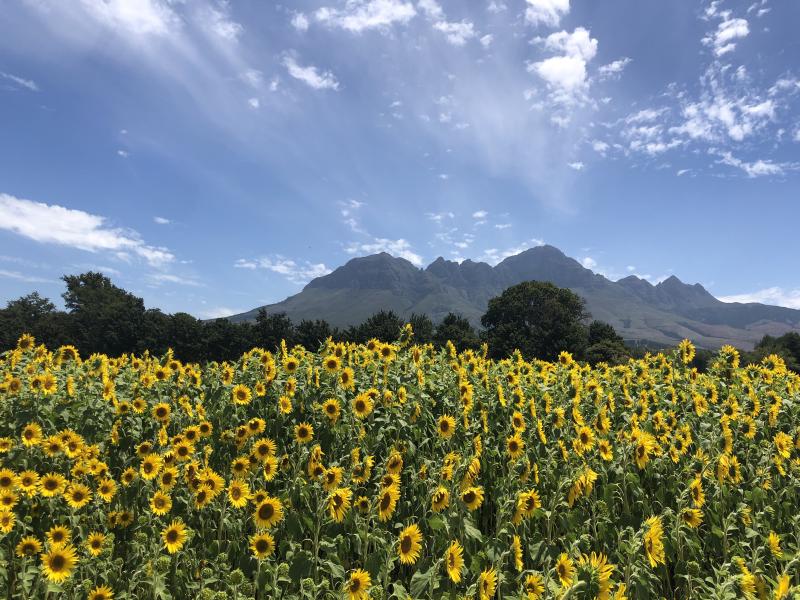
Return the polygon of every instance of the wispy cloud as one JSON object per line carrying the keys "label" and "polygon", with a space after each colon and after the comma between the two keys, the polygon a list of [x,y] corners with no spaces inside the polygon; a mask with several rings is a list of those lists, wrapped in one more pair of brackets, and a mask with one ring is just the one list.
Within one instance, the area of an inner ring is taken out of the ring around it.
{"label": "wispy cloud", "polygon": [[338,90],[340,85],[333,73],[329,71],[320,72],[314,65],[303,66],[298,63],[294,56],[287,54],[282,61],[290,76],[317,90],[327,89]]}
{"label": "wispy cloud", "polygon": [[116,227],[109,226],[105,217],[57,205],[51,205],[20,198],[7,194],[0,193],[0,229],[4,229],[38,242],[67,246],[91,252],[107,251],[113,253],[116,257],[124,259],[134,254],[153,266],[162,266],[174,261],[175,257],[167,248],[154,246],[145,243],[135,231]]}
{"label": "wispy cloud", "polygon": [[261,269],[276,273],[284,277],[291,282],[297,284],[302,284],[306,283],[312,279],[328,274],[332,271],[323,263],[312,263],[308,261],[290,259],[281,255],[275,255],[268,257],[264,257],[253,259],[238,259],[234,265],[237,268],[254,270]]}
{"label": "wispy cloud", "polygon": [[486,249],[477,259],[494,266],[506,258],[516,255],[530,248],[544,245],[544,241],[537,238],[533,238],[515,246],[503,249],[493,248]]}
{"label": "wispy cloud", "polygon": [[416,253],[409,242],[403,238],[394,240],[383,238],[375,238],[367,242],[352,242],[344,250],[349,254],[372,254],[384,252],[396,257],[404,258],[419,268],[424,265],[422,256]]}
{"label": "wispy cloud", "polygon": [[31,275],[15,271],[0,269],[0,277],[13,279],[30,283],[57,283],[56,281],[33,275]]}
{"label": "wispy cloud", "polygon": [[20,88],[24,88],[31,91],[39,91],[39,88],[36,82],[32,80],[23,78],[9,73],[0,72],[0,78],[11,82],[15,87]]}
{"label": "wispy cloud", "polygon": [[314,14],[315,20],[328,26],[341,28],[357,34],[370,29],[385,29],[396,23],[406,23],[417,14],[412,3],[398,0],[349,0],[343,9],[324,7],[318,9]]}
{"label": "wispy cloud", "polygon": [[770,287],[753,292],[723,296],[718,296],[719,301],[728,302],[751,303],[755,302],[772,305],[782,306],[796,309],[800,309],[800,289],[785,289],[781,287]]}
{"label": "wispy cloud", "polygon": [[569,13],[570,8],[570,4],[569,0],[527,0],[527,6],[525,14],[525,18],[527,22],[534,26],[541,25],[552,27],[557,27],[564,16]]}

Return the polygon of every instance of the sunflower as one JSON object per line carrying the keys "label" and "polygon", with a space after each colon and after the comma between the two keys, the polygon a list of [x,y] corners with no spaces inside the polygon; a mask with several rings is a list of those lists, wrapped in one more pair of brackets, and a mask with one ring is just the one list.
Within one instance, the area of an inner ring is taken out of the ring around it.
{"label": "sunflower", "polygon": [[555,567],[556,575],[562,586],[566,588],[571,586],[574,574],[574,566],[572,561],[566,553],[562,553],[559,557]]}
{"label": "sunflower", "polygon": [[373,411],[373,402],[370,396],[364,393],[357,395],[352,402],[352,408],[355,415],[358,419],[365,419]]}
{"label": "sunflower", "polygon": [[0,508],[0,531],[6,534],[11,532],[13,529],[16,521],[16,517],[15,513],[10,510],[4,508]]}
{"label": "sunflower", "polygon": [[397,502],[400,496],[400,488],[396,485],[392,485],[381,490],[379,494],[377,503],[379,520],[384,522],[391,518],[396,508]]}
{"label": "sunflower", "polygon": [[233,388],[232,393],[232,400],[235,404],[240,405],[245,405],[250,403],[252,397],[252,393],[250,389],[246,386],[242,384],[238,384]]}
{"label": "sunflower", "polygon": [[461,499],[470,511],[473,511],[480,507],[483,501],[484,496],[483,487],[468,487],[461,492]]}
{"label": "sunflower", "polygon": [[63,494],[69,506],[74,509],[80,509],[91,501],[91,490],[85,485],[78,483],[72,483]]}
{"label": "sunflower", "polygon": [[451,438],[454,432],[455,428],[455,420],[452,416],[448,415],[442,415],[438,420],[437,431],[438,435],[443,439],[447,439]]}
{"label": "sunflower", "polygon": [[333,355],[329,355],[324,357],[322,363],[325,370],[329,373],[334,373],[340,369],[341,365],[341,361],[337,356]]}
{"label": "sunflower", "polygon": [[19,499],[16,493],[8,489],[0,491],[0,510],[11,510],[17,503]]}
{"label": "sunflower", "polygon": [[172,500],[170,496],[159,490],[150,498],[150,505],[151,511],[158,516],[162,516],[168,513],[172,507]]}
{"label": "sunflower", "polygon": [[85,543],[88,551],[92,556],[98,556],[102,553],[106,538],[106,535],[100,532],[91,532],[89,535]]}
{"label": "sunflower", "polygon": [[497,572],[492,566],[490,568],[481,572],[478,579],[478,588],[480,600],[489,600],[495,595],[497,582]]}
{"label": "sunflower", "polygon": [[433,512],[440,512],[449,506],[450,495],[449,491],[444,486],[439,486],[432,495],[431,506]]}
{"label": "sunflower", "polygon": [[364,514],[368,514],[370,510],[371,504],[370,499],[366,496],[359,496],[355,502],[355,506],[359,512],[359,513]]}
{"label": "sunflower", "polygon": [[246,506],[250,497],[250,490],[248,485],[244,482],[235,479],[230,482],[228,489],[228,497],[232,506],[236,508],[242,508]]}
{"label": "sunflower", "polygon": [[647,519],[644,526],[648,527],[643,539],[643,545],[648,559],[652,568],[656,568],[658,564],[665,564],[665,553],[663,543],[663,528],[659,516],[654,516]]}
{"label": "sunflower", "polygon": [[271,481],[275,476],[277,472],[278,468],[278,462],[276,457],[272,456],[268,456],[264,461],[262,465],[262,470],[263,476],[265,481]]}
{"label": "sunflower", "polygon": [[175,485],[177,481],[178,475],[178,471],[176,467],[167,467],[163,469],[158,478],[160,487],[164,490],[171,490]]}
{"label": "sunflower", "polygon": [[341,413],[340,405],[337,399],[333,398],[328,398],[322,405],[322,409],[327,418],[333,423],[337,421]]}
{"label": "sunflower", "polygon": [[351,506],[352,492],[349,488],[337,488],[332,491],[329,496],[327,502],[327,507],[329,515],[332,519],[338,523],[342,522]]}
{"label": "sunflower", "polygon": [[414,564],[420,555],[422,535],[417,524],[412,524],[403,529],[398,536],[398,552],[401,563],[406,564]]}
{"label": "sunflower", "polygon": [[598,442],[598,452],[604,461],[609,462],[613,459],[613,451],[611,445],[609,441],[605,439],[600,439]]}
{"label": "sunflower", "polygon": [[128,467],[122,474],[120,478],[123,486],[127,487],[136,479],[137,475],[137,471],[132,467]]}
{"label": "sunflower", "polygon": [[214,498],[214,494],[211,488],[205,484],[201,484],[195,492],[194,499],[194,505],[196,509],[201,510],[210,504]]}
{"label": "sunflower", "polygon": [[511,436],[508,437],[506,441],[506,449],[507,453],[512,460],[515,460],[521,456],[524,451],[525,443],[518,431]]}
{"label": "sunflower", "polygon": [[42,545],[38,538],[31,536],[25,536],[18,543],[15,550],[18,557],[22,558],[34,556],[40,553]]}
{"label": "sunflower", "polygon": [[635,449],[634,451],[636,463],[639,469],[644,469],[650,459],[650,455],[654,451],[655,445],[655,441],[649,433],[638,431],[636,436]]}
{"label": "sunflower", "polygon": [[533,573],[526,577],[524,585],[527,596],[527,600],[538,600],[543,596],[545,588],[543,579],[540,574]]}
{"label": "sunflower", "polygon": [[151,413],[153,418],[162,423],[165,423],[169,420],[171,412],[171,407],[166,402],[162,402],[155,405],[152,409]]}
{"label": "sunflower", "polygon": [[147,480],[151,480],[158,476],[161,469],[162,463],[161,457],[156,454],[150,454],[143,458],[140,467],[140,473],[143,478]]}
{"label": "sunflower", "polygon": [[103,586],[98,586],[91,590],[87,596],[87,600],[113,600],[114,596],[112,589],[105,585],[101,585]]}
{"label": "sunflower", "polygon": [[275,455],[277,448],[276,443],[270,438],[260,438],[253,443],[252,452],[259,460],[263,462],[269,457]]}
{"label": "sunflower", "polygon": [[514,559],[514,564],[517,571],[520,572],[523,570],[523,552],[522,548],[521,539],[519,535],[514,535],[512,540],[511,549],[512,554]]}
{"label": "sunflower", "polygon": [[22,491],[28,496],[32,497],[36,495],[39,479],[39,474],[35,471],[22,471],[17,478],[17,484]]}
{"label": "sunflower", "polygon": [[703,514],[701,510],[696,508],[686,508],[681,512],[681,517],[684,523],[692,528],[698,528],[702,524]]}
{"label": "sunflower", "polygon": [[71,533],[65,526],[55,525],[49,530],[46,535],[49,546],[54,547],[62,546],[68,544],[71,538]]}
{"label": "sunflower", "polygon": [[779,559],[783,558],[783,551],[780,546],[781,540],[780,536],[776,533],[774,531],[770,531],[768,538],[768,541],[771,553],[775,558]]}
{"label": "sunflower", "polygon": [[704,505],[705,501],[705,496],[703,491],[702,480],[698,475],[690,484],[690,491],[692,498],[695,507],[700,508]]}
{"label": "sunflower", "polygon": [[583,554],[577,559],[577,565],[579,572],[579,579],[589,581],[592,590],[597,592],[595,598],[602,599],[609,598],[609,593],[612,585],[611,576],[615,567],[609,563],[605,555],[593,552],[589,555]]}
{"label": "sunflower", "polygon": [[164,546],[169,553],[173,554],[182,548],[187,538],[186,527],[180,520],[173,520],[172,523],[162,530],[162,538]]}
{"label": "sunflower", "polygon": [[290,397],[285,395],[281,395],[278,400],[278,408],[282,414],[290,414],[293,409],[292,402]]}
{"label": "sunflower", "polygon": [[24,427],[21,434],[21,441],[25,447],[38,446],[42,438],[42,431],[41,426],[36,423],[31,422]]}
{"label": "sunflower", "polygon": [[283,519],[283,505],[279,499],[267,495],[257,506],[253,518],[259,528],[270,529]]}
{"label": "sunflower", "polygon": [[310,424],[306,422],[303,422],[295,426],[294,430],[295,440],[299,443],[303,444],[311,442],[313,440],[314,430]]}
{"label": "sunflower", "polygon": [[445,553],[444,560],[445,569],[450,580],[454,583],[459,583],[461,580],[461,575],[464,563],[463,558],[463,548],[457,540],[453,540]]}
{"label": "sunflower", "polygon": [[594,434],[591,428],[585,425],[578,427],[577,429],[576,436],[573,442],[573,446],[576,452],[580,456],[594,447]]}
{"label": "sunflower", "polygon": [[250,537],[250,548],[253,554],[258,560],[262,560],[273,554],[275,549],[275,541],[272,535],[267,532],[260,532]]}
{"label": "sunflower", "polygon": [[371,586],[371,577],[369,573],[361,569],[356,569],[351,573],[349,578],[345,583],[344,590],[347,594],[348,600],[368,600],[369,596],[369,589]]}
{"label": "sunflower", "polygon": [[42,571],[47,579],[51,582],[56,583],[61,583],[70,577],[77,562],[75,549],[70,545],[52,547],[49,552],[42,554],[41,558],[42,564]]}
{"label": "sunflower", "polygon": [[117,491],[117,486],[115,480],[108,478],[104,478],[100,483],[97,490],[97,493],[103,501],[107,502],[111,502]]}

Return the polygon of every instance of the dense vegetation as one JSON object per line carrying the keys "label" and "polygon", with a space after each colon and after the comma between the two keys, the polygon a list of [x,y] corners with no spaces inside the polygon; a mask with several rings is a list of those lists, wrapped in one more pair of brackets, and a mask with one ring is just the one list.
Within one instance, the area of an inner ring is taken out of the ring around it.
{"label": "dense vegetation", "polygon": [[[380,311],[358,325],[341,330],[320,319],[294,323],[284,314],[259,312],[254,322],[234,323],[226,319],[202,321],[186,313],[166,314],[156,309],[146,309],[142,299],[116,286],[103,274],[90,272],[65,277],[64,310],[57,310],[53,303],[35,292],[9,302],[0,312],[0,349],[11,348],[23,333],[29,332],[48,347],[73,344],[82,355],[101,353],[111,356],[149,351],[159,355],[171,350],[174,356],[185,361],[234,360],[253,346],[275,351],[284,339],[287,344],[315,348],[329,338],[341,342],[364,343],[371,339],[390,342],[405,322],[392,311]],[[486,342],[491,358],[504,358],[518,348],[524,357],[551,360],[563,350],[594,365],[599,363],[622,364],[632,357],[641,357],[655,348],[627,346],[611,325],[590,318],[581,299],[571,291],[548,283],[531,281],[512,286],[491,301],[482,321],[483,329],[478,331],[464,316],[451,313],[435,324],[426,315],[413,315],[409,320],[414,329],[416,341],[442,348],[451,340],[459,352],[467,349],[478,350]],[[744,363],[756,363],[772,353],[780,356],[791,370],[800,371],[800,334],[790,333],[779,337],[766,336],[752,352],[740,351]],[[714,354],[710,350],[698,349],[692,365],[704,372]]]}
{"label": "dense vegetation", "polygon": [[281,345],[275,353],[256,348],[229,362],[184,363],[171,356],[83,356],[71,345],[50,351],[27,335],[0,358],[0,588],[6,598],[168,599],[371,598],[683,599],[788,598],[797,589],[800,536],[800,379],[774,354],[757,366],[741,367],[736,349],[724,347],[703,375],[689,367],[695,348],[686,340],[675,350],[615,366],[588,367],[564,352],[553,361],[526,360],[518,353],[497,362],[479,351],[416,344],[410,325],[394,343],[344,344],[326,340],[316,352]]}

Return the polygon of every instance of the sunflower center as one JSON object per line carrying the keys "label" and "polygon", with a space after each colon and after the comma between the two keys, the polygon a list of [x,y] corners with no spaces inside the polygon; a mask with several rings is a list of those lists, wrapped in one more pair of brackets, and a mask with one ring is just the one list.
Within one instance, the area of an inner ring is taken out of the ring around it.
{"label": "sunflower center", "polygon": [[266,552],[269,548],[269,543],[264,539],[259,539],[256,543],[256,548],[259,553],[261,553]]}
{"label": "sunflower center", "polygon": [[410,536],[407,535],[402,538],[400,547],[402,553],[406,554],[410,552],[412,545],[412,541]]}
{"label": "sunflower center", "polygon": [[64,556],[60,554],[55,554],[50,561],[50,569],[55,572],[62,571],[65,567],[66,561]]}
{"label": "sunflower center", "polygon": [[274,513],[274,509],[272,505],[268,503],[262,505],[259,509],[259,517],[263,520],[267,520],[271,518]]}

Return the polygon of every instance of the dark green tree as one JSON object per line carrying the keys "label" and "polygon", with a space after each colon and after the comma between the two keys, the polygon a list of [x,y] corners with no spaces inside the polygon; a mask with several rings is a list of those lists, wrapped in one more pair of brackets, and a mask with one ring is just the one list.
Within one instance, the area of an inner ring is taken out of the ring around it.
{"label": "dark green tree", "polygon": [[467,349],[477,349],[481,343],[479,335],[471,324],[468,319],[458,314],[452,313],[448,313],[444,318],[437,326],[433,339],[434,343],[440,347],[445,346],[448,340],[452,342],[458,351],[461,352]]}
{"label": "dark green tree", "polygon": [[625,345],[623,338],[617,334],[616,330],[610,324],[600,321],[595,320],[588,326],[588,334],[587,347],[583,358],[590,363],[594,365],[600,362],[604,362],[612,365],[621,364],[627,361],[630,357],[629,351]]}
{"label": "dark green tree", "polygon": [[347,337],[350,341],[358,343],[364,343],[370,339],[374,338],[387,343],[396,341],[400,334],[401,329],[405,323],[401,318],[392,311],[387,311],[381,310],[371,316],[364,322],[357,326],[351,327],[348,330]]}
{"label": "dark green tree", "polygon": [[255,344],[267,350],[273,351],[280,347],[281,340],[285,340],[290,347],[296,343],[295,328],[290,318],[284,313],[280,313],[268,314],[264,308],[260,308],[257,314],[255,323],[253,326],[253,332]]}
{"label": "dark green tree", "polygon": [[25,296],[7,302],[6,308],[0,310],[0,351],[13,347],[22,333],[30,333],[36,336],[40,341],[49,345],[51,342],[50,338],[42,339],[42,334],[36,331],[44,318],[55,313],[55,307],[50,300],[41,296],[36,291]]}
{"label": "dark green tree", "polygon": [[143,330],[145,309],[143,300],[114,285],[108,277],[99,272],[89,272],[78,275],[67,275],[62,278],[68,288],[63,295],[65,306],[70,316],[71,336],[82,355],[100,352],[113,356],[138,350],[141,331]]}
{"label": "dark green tree", "polygon": [[419,314],[413,313],[408,320],[412,327],[414,333],[413,340],[413,344],[427,344],[433,340],[434,330],[434,325],[431,319],[425,314]]}
{"label": "dark green tree", "polygon": [[527,359],[536,358],[554,361],[562,350],[581,357],[586,346],[588,337],[584,322],[591,316],[586,312],[584,300],[568,289],[557,287],[549,282],[527,281],[508,288],[500,296],[490,299],[487,311],[480,320],[485,329],[485,338],[488,343],[490,355],[496,358],[501,358],[509,355],[518,348]]}
{"label": "dark green tree", "polygon": [[336,332],[326,320],[302,320],[295,329],[295,339],[297,344],[301,344],[307,349],[313,351],[317,351],[327,338],[335,336]]}

